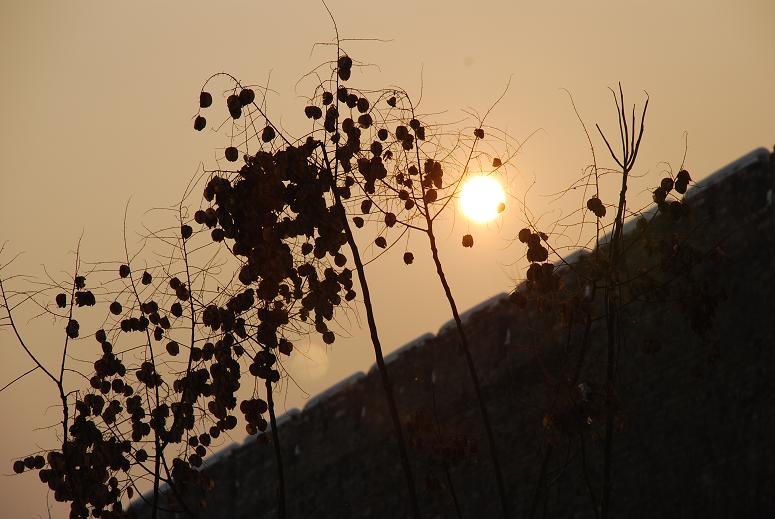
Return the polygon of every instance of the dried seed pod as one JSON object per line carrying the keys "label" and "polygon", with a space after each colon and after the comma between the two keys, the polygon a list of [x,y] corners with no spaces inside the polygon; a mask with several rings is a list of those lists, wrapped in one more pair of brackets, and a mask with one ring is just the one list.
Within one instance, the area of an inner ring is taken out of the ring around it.
{"label": "dried seed pod", "polygon": [[463,247],[467,247],[468,248],[473,247],[473,243],[474,243],[472,235],[468,234],[465,234],[462,239],[462,243]]}
{"label": "dried seed pod", "polygon": [[238,95],[233,94],[227,97],[227,107],[229,112],[233,119],[238,119],[242,114],[242,105]]}
{"label": "dried seed pod", "polygon": [[435,202],[437,199],[437,191],[434,189],[430,189],[428,190],[427,190],[423,197],[425,202],[429,204]]}
{"label": "dried seed pod", "polygon": [[70,319],[65,329],[68,337],[74,339],[79,336],[79,325],[78,320]]}
{"label": "dried seed pod", "polygon": [[373,203],[370,199],[366,199],[361,202],[361,211],[364,215],[369,213]]}
{"label": "dried seed pod", "polygon": [[104,343],[107,339],[106,333],[104,329],[99,329],[95,334],[95,336],[96,340],[100,343]]}
{"label": "dried seed pod", "polygon": [[335,265],[339,267],[343,267],[346,263],[347,260],[345,255],[344,254],[338,253],[334,256],[334,261]]}
{"label": "dried seed pod", "polygon": [[387,227],[393,227],[397,221],[397,218],[395,214],[391,212],[387,212],[384,216],[384,222]]}
{"label": "dried seed pod", "polygon": [[231,162],[235,162],[237,161],[239,157],[239,153],[237,148],[232,146],[230,146],[225,149],[224,154],[227,161]]}
{"label": "dried seed pod", "polygon": [[178,302],[176,302],[171,305],[170,313],[171,312],[173,316],[178,317],[178,318],[182,316],[182,305]]}
{"label": "dried seed pod", "polygon": [[149,285],[152,281],[152,277],[150,273],[146,271],[144,271],[141,278],[141,283],[144,285]]}
{"label": "dried seed pod", "polygon": [[378,130],[377,134],[378,138],[382,141],[384,141],[388,138],[389,134],[387,129],[382,128]]}
{"label": "dried seed pod", "polygon": [[[657,187],[653,192],[653,200],[658,204],[665,202],[667,195],[667,191],[661,187]],[[678,186],[676,184],[676,190],[678,190]]]}
{"label": "dried seed pod", "polygon": [[502,162],[501,159],[497,158],[493,158],[492,166],[493,168],[497,168],[502,166]]}
{"label": "dried seed pod", "polygon": [[676,182],[688,183],[692,180],[688,171],[684,169],[683,169],[678,172],[678,173],[676,177]]}
{"label": "dried seed pod", "polygon": [[365,129],[369,128],[372,124],[373,122],[372,118],[370,114],[363,114],[358,117],[358,122],[359,126]]}
{"label": "dried seed pod", "polygon": [[404,263],[408,265],[413,263],[414,258],[413,253],[409,252],[405,252],[403,256],[403,259]]}
{"label": "dried seed pod", "polygon": [[66,296],[64,293],[60,293],[56,295],[55,299],[56,303],[59,308],[65,308],[66,306]]}
{"label": "dried seed pod", "polygon": [[335,341],[335,337],[334,333],[330,331],[327,331],[322,334],[322,338],[325,344],[329,345],[334,343]]}
{"label": "dried seed pod", "polygon": [[181,235],[183,239],[187,239],[191,237],[193,233],[193,230],[191,226],[185,224],[181,226]]}
{"label": "dried seed pod", "polygon": [[86,278],[83,276],[76,276],[74,282],[75,280],[75,284],[76,288],[81,289],[85,287],[86,283]]}
{"label": "dried seed pod", "polygon": [[212,96],[209,92],[203,91],[200,92],[199,104],[200,108],[207,108],[212,105]]}
{"label": "dried seed pod", "polygon": [[383,236],[380,236],[375,239],[374,243],[379,247],[384,249],[387,245],[387,241],[386,240]]}
{"label": "dried seed pod", "polygon": [[122,306],[119,302],[115,301],[110,305],[109,309],[112,314],[117,315],[121,314],[122,310]]}
{"label": "dried seed pod", "polygon": [[171,341],[166,345],[166,349],[168,353],[172,356],[176,356],[178,355],[180,350],[179,345],[176,341]]}
{"label": "dried seed pod", "polygon": [[242,107],[246,106],[250,104],[254,101],[255,97],[255,93],[251,88],[246,88],[241,90],[239,94],[239,100]]}
{"label": "dried seed pod", "polygon": [[357,228],[362,228],[364,224],[364,220],[362,217],[356,216],[357,217],[353,217],[353,221]]}
{"label": "dried seed pod", "polygon": [[660,186],[664,191],[668,192],[672,190],[674,185],[674,183],[673,179],[669,177],[666,177],[661,180]]}
{"label": "dried seed pod", "polygon": [[364,97],[360,97],[357,102],[357,108],[360,113],[365,113],[368,111],[369,107],[369,100]]}
{"label": "dried seed pod", "polygon": [[478,128],[474,130],[474,134],[476,138],[481,139],[483,139],[485,134],[484,135],[484,131],[482,128]]}
{"label": "dried seed pod", "polygon": [[387,104],[391,107],[395,107],[397,103],[397,100],[395,96],[391,96],[391,97],[387,99]]}
{"label": "dried seed pod", "polygon": [[194,129],[197,131],[202,131],[206,126],[206,118],[202,116],[198,116],[195,118],[194,125]]}
{"label": "dried seed pod", "polygon": [[275,130],[272,126],[268,125],[263,129],[262,133],[261,138],[263,142],[267,143],[271,141],[275,138],[276,134]]}
{"label": "dried seed pod", "polygon": [[305,107],[305,115],[309,118],[315,120],[322,118],[322,109],[317,106],[311,105]]}
{"label": "dried seed pod", "polygon": [[330,105],[333,101],[333,93],[327,91],[322,93],[322,103],[325,105]]}

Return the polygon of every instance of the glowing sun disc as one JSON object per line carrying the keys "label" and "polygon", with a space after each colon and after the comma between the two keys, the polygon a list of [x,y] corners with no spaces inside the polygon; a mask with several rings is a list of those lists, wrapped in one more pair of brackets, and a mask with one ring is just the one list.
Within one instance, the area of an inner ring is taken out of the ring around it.
{"label": "glowing sun disc", "polygon": [[481,223],[485,223],[494,220],[505,208],[505,193],[500,183],[494,178],[490,176],[475,176],[466,181],[462,188],[460,195],[460,208],[463,213],[468,219]]}

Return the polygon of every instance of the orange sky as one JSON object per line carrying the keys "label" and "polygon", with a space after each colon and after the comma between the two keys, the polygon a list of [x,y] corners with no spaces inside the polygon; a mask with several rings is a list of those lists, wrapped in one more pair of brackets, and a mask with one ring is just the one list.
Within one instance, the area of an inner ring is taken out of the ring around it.
{"label": "orange sky", "polygon": [[[0,6],[0,114],[0,242],[8,242],[6,255],[25,252],[9,273],[43,276],[42,263],[52,272],[68,271],[79,235],[84,234],[82,252],[91,259],[121,258],[123,206],[131,198],[128,220],[131,247],[148,208],[173,205],[200,164],[211,166],[225,140],[212,132],[196,133],[191,128],[200,86],[212,72],[227,71],[250,83],[264,84],[271,72],[270,114],[290,128],[301,123],[304,91],[294,89],[300,76],[330,56],[314,42],[332,40],[331,23],[319,2],[291,0],[280,2],[174,2],[3,2]],[[675,0],[558,2],[402,0],[376,3],[329,1],[343,37],[390,39],[346,44],[352,57],[375,65],[355,71],[352,81],[373,86],[400,85],[417,98],[422,85],[424,112],[442,112],[448,122],[464,117],[463,108],[485,111],[511,78],[511,87],[489,122],[522,139],[538,129],[508,172],[509,188],[517,195],[535,180],[528,199],[534,212],[549,221],[579,205],[576,197],[552,205],[545,196],[569,184],[590,161],[589,150],[563,88],[570,90],[585,121],[613,128],[615,117],[607,88],[621,81],[630,100],[640,102],[644,90],[652,97],[637,173],[647,177],[633,192],[641,196],[657,181],[666,161],[677,168],[684,152],[683,131],[689,132],[687,166],[697,180],[755,147],[775,144],[775,30],[775,3],[769,0]],[[5,418],[0,445],[0,502],[7,517],[45,517],[46,492],[35,475],[9,476],[13,459],[52,444],[51,432],[40,430],[57,420],[53,389],[35,373],[0,394],[0,410]],[[439,238],[459,307],[465,309],[499,292],[508,291],[524,266],[522,249],[509,243],[520,223],[518,211],[506,209],[503,222],[482,226],[451,219]],[[397,251],[368,267],[386,352],[428,331],[434,332],[451,317],[419,236],[412,243],[417,261],[405,268]],[[328,368],[298,366],[298,379],[313,394],[357,369],[367,371],[374,359],[364,331],[354,326],[351,339],[337,341],[329,353]],[[0,331],[0,387],[32,366],[9,334]],[[60,333],[47,319],[25,326],[34,349],[48,362],[56,362]],[[477,240],[474,249],[461,249],[459,236],[471,230]],[[285,400],[287,408],[304,406],[301,393],[292,389]],[[96,343],[85,340],[81,353],[88,357]],[[53,516],[66,517],[61,506]]]}

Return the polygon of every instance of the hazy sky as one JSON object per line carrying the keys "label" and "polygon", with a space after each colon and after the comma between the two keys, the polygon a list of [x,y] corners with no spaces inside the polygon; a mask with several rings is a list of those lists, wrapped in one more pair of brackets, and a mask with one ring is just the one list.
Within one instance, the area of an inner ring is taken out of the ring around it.
{"label": "hazy sky", "polygon": [[[123,207],[131,197],[128,224],[131,247],[147,209],[174,204],[201,164],[212,167],[225,141],[219,134],[191,130],[200,87],[210,73],[227,70],[247,83],[265,84],[271,72],[270,114],[290,128],[302,123],[303,90],[294,90],[298,78],[331,55],[313,43],[332,40],[332,25],[322,5],[315,1],[255,2],[55,2],[3,0],[0,6],[0,243],[8,241],[5,255],[25,252],[9,273],[43,275],[42,264],[52,272],[68,271],[77,239],[83,233],[82,252],[90,259],[121,258]],[[509,171],[509,187],[517,194],[535,181],[529,199],[534,212],[550,219],[578,205],[578,197],[552,205],[545,196],[569,184],[590,161],[589,148],[563,89],[570,90],[585,121],[613,129],[615,120],[608,88],[621,81],[630,100],[641,102],[646,90],[651,99],[638,173],[646,175],[636,194],[655,184],[666,162],[677,168],[684,153],[684,131],[688,132],[687,166],[697,180],[753,148],[775,144],[775,30],[775,3],[769,0],[532,1],[451,2],[447,0],[373,2],[329,0],[343,37],[384,39],[347,43],[346,48],[355,59],[375,65],[354,71],[353,81],[375,86],[400,85],[417,98],[422,85],[424,112],[441,112],[448,122],[464,117],[462,109],[486,110],[511,78],[511,87],[489,122],[522,139],[535,132]],[[33,473],[10,477],[12,460],[53,443],[52,432],[43,430],[59,417],[52,388],[40,374],[32,374],[0,394],[0,410],[4,418],[0,446],[0,502],[7,517],[45,517],[46,490]],[[442,254],[461,309],[508,289],[524,269],[523,250],[510,244],[511,233],[520,226],[518,211],[508,208],[501,223],[478,227],[459,218],[442,232]],[[416,264],[405,268],[398,255],[389,255],[369,267],[383,342],[387,352],[427,331],[434,332],[451,317],[420,239],[413,240]],[[328,356],[328,366],[298,366],[300,383],[313,394],[352,372],[368,369],[374,360],[364,330],[354,329],[352,339],[337,341]],[[33,348],[48,362],[55,362],[62,330],[43,319],[25,327]],[[1,333],[0,387],[32,366],[9,334]],[[461,249],[459,237],[470,229],[477,238],[474,249]],[[288,392],[287,408],[304,405],[300,391]],[[97,345],[92,340],[79,354],[94,355]],[[60,505],[53,516],[66,516]]]}

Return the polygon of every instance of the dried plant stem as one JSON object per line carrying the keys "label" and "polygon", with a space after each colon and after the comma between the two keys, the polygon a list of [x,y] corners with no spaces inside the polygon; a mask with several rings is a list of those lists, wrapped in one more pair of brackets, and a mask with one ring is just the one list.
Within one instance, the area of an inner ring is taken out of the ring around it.
{"label": "dried plant stem", "polygon": [[464,353],[468,370],[472,381],[486,435],[497,486],[502,513],[504,518],[510,517],[508,500],[501,468],[487,407],[482,393],[481,386],[462,321],[440,260],[434,232],[432,219],[427,218],[427,233],[434,263],[440,281],[442,285],[456,324],[460,340],[461,347]]}

